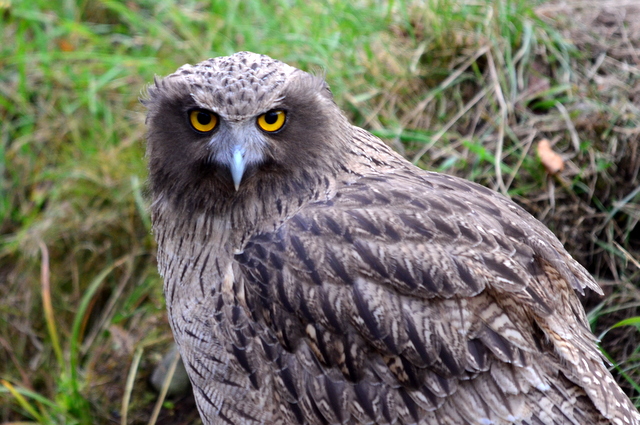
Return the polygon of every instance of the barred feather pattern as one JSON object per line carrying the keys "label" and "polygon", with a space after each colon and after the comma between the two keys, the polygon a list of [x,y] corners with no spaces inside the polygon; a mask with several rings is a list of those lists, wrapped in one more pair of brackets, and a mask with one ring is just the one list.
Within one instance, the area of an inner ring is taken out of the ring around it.
{"label": "barred feather pattern", "polygon": [[[317,106],[335,120],[340,137],[322,142],[326,153],[312,169],[291,166],[290,173],[266,178],[267,171],[256,170],[244,190],[219,189],[217,181],[166,175],[159,148],[150,149],[150,178],[154,202],[152,208],[160,271],[164,278],[170,323],[191,380],[201,416],[205,424],[448,424],[452,425],[553,424],[640,424],[640,416],[606,368],[577,296],[587,288],[600,293],[597,283],[567,252],[551,232],[516,204],[485,187],[451,176],[418,170],[365,130],[350,126],[333,103],[320,100]],[[181,86],[169,88],[161,82],[150,90],[149,144],[159,143],[163,133],[152,127],[167,93],[178,97]],[[249,68],[255,56],[237,54],[225,60]]]}

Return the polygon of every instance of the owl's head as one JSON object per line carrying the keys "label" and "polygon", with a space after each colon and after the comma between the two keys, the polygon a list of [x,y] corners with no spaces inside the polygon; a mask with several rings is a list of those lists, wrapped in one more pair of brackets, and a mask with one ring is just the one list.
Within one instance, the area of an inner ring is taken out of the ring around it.
{"label": "owl's head", "polygon": [[341,149],[347,150],[350,126],[333,101],[331,93],[323,79],[262,55],[241,51],[231,56],[209,59],[194,66],[184,65],[171,75],[157,80],[148,90],[148,97],[142,102],[149,108],[146,122],[148,127],[147,142],[151,188],[154,194],[173,192],[194,191],[220,198],[232,198],[272,183],[276,179],[298,179],[315,171],[324,172],[340,163]]}

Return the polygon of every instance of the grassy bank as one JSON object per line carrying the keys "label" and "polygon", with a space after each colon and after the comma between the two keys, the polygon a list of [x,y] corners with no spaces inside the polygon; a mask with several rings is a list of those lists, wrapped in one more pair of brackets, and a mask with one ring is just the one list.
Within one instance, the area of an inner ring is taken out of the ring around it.
{"label": "grassy bank", "polygon": [[[0,207],[0,422],[22,421],[53,424],[147,422],[158,396],[147,385],[149,373],[171,341],[164,309],[161,280],[157,274],[145,192],[144,110],[137,100],[154,75],[166,75],[182,65],[244,49],[267,54],[303,69],[324,72],[338,103],[356,123],[376,133],[421,167],[464,176],[507,194],[547,224],[581,263],[599,278],[607,294],[605,298],[585,300],[595,332],[603,335],[603,348],[615,363],[619,381],[638,404],[640,373],[638,313],[640,270],[640,84],[640,8],[623,1],[557,4],[526,0],[328,1],[84,1],[0,1],[0,139],[2,181]],[[196,417],[188,398],[164,402],[159,423],[188,423]],[[563,161],[564,169],[551,177],[535,153],[539,140],[548,139]]]}

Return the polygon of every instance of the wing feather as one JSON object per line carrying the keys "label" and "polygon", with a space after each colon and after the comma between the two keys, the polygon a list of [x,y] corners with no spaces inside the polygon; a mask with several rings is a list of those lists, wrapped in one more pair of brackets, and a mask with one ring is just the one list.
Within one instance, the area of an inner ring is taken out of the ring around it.
{"label": "wing feather", "polygon": [[[296,405],[293,417],[302,412],[319,423],[348,423],[353,417],[362,423],[428,423],[428,417],[443,423],[507,423],[519,420],[546,423],[556,403],[577,403],[570,386],[552,387],[551,382],[559,376],[561,367],[569,367],[565,381],[580,382],[579,355],[600,361],[584,316],[571,292],[598,285],[569,257],[549,231],[518,207],[490,191],[465,181],[427,172],[421,179],[398,172],[366,178],[340,188],[332,200],[308,204],[273,232],[256,235],[236,257],[238,274],[244,277],[248,305],[255,319],[270,328],[284,351],[276,359],[288,358],[289,368],[275,360],[276,388],[287,402]],[[533,412],[533,400],[548,403],[550,411]],[[575,414],[567,410],[564,415],[575,421]],[[559,293],[550,292],[551,279]],[[582,392],[584,398],[602,395]]]}

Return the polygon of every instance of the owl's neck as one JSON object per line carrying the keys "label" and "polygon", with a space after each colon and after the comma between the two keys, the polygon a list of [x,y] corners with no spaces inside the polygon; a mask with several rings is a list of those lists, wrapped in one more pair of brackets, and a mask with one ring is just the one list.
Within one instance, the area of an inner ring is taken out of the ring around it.
{"label": "owl's neck", "polygon": [[[286,220],[310,202],[324,201],[333,197],[336,189],[336,171],[329,174],[324,170],[318,169],[313,171],[301,170],[298,174],[283,178],[279,176],[267,177],[250,181],[236,193],[206,191],[204,187],[184,188],[180,196],[158,193],[154,194],[154,201],[151,208],[155,234],[159,249],[171,249],[182,253],[194,246],[210,246],[217,250],[216,256],[230,256],[242,249],[249,236],[264,232],[274,231]],[[189,199],[189,204],[179,202]]]}
{"label": "owl's neck", "polygon": [[310,202],[327,200],[335,195],[335,179],[316,178],[309,174],[307,182],[289,180],[289,184],[282,186],[265,185],[259,190],[252,190],[253,197],[240,197],[229,200],[220,199],[209,207],[190,211],[168,197],[157,196],[152,206],[153,229],[158,246],[157,257],[159,270],[164,279],[165,289],[170,316],[173,308],[179,304],[196,306],[205,298],[221,292],[233,294],[240,288],[225,289],[225,282],[235,282],[229,276],[233,274],[234,256],[242,252],[250,237],[260,233],[274,231],[285,221]]}

